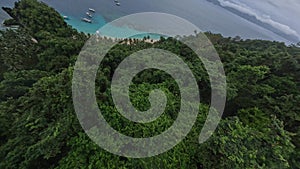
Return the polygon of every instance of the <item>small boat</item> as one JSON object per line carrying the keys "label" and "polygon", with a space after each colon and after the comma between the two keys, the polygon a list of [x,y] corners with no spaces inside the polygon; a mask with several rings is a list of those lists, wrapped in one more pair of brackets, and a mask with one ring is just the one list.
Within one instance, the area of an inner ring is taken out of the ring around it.
{"label": "small boat", "polygon": [[120,2],[118,0],[114,0],[115,4],[116,3]]}
{"label": "small boat", "polygon": [[70,18],[67,16],[63,16],[64,19],[67,20]]}
{"label": "small boat", "polygon": [[87,12],[86,11],[86,15],[90,17],[91,19],[93,17],[91,13]]}
{"label": "small boat", "polygon": [[82,21],[89,23],[92,23],[92,20],[86,18],[82,18]]}
{"label": "small boat", "polygon": [[91,8],[89,8],[89,11],[92,12],[96,12],[95,9]]}
{"label": "small boat", "polygon": [[120,6],[120,3],[118,2],[115,4],[118,6]]}

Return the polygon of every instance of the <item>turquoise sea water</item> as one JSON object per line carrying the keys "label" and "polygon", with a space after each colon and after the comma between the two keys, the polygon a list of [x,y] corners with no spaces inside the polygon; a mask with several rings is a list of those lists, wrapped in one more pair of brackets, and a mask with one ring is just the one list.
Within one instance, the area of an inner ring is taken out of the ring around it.
{"label": "turquoise sea water", "polygon": [[[101,15],[97,14],[95,15],[94,15],[92,19],[92,23],[88,23],[81,21],[81,17],[71,16],[65,15],[69,17],[65,20],[67,23],[76,29],[83,32],[93,34],[100,28],[106,24],[107,23],[105,19]],[[64,17],[64,14],[62,14],[63,15]],[[85,17],[84,14],[83,16]]]}
{"label": "turquoise sea water", "polygon": [[[62,13],[60,14],[63,16],[68,16],[68,19],[65,19],[66,22],[73,27],[78,30],[85,33],[94,34],[105,25],[110,23],[106,21],[104,17],[96,12],[97,13],[92,13],[94,17],[90,18],[87,18],[92,20],[92,23],[87,23],[80,20],[84,17],[86,17],[83,13],[82,17],[78,16],[69,16]],[[102,31],[101,34],[108,37],[121,38],[131,38],[142,39],[147,36],[148,36],[152,39],[160,39],[161,36],[165,37],[164,36],[164,35],[142,32],[126,27],[119,27],[111,25],[110,25],[108,31],[106,28],[106,31]],[[128,36],[131,35],[134,34],[134,36]]]}
{"label": "turquoise sea water", "polygon": [[[231,37],[240,36],[245,39],[260,39],[281,41],[289,43],[289,41],[279,36],[268,30],[250,22],[238,16],[231,13],[220,7],[208,2],[205,0],[130,0],[120,0],[122,6],[116,6],[113,0],[41,0],[62,14],[67,16],[71,19],[65,21],[78,30],[87,33],[94,33],[108,22],[126,15],[141,12],[161,12],[175,15],[183,18],[191,22],[204,31],[210,31],[214,33],[220,33],[224,36],[229,36]],[[94,8],[96,12],[93,18],[93,23],[91,24],[80,21],[82,17],[86,17],[87,8]],[[0,6],[10,6],[12,7],[15,0],[0,0]],[[114,37],[118,37],[125,31],[121,29],[118,34],[112,35]],[[112,32],[116,32],[115,29],[120,29],[116,27]],[[0,22],[2,22],[3,18],[0,17]],[[135,32],[139,34],[143,32]]]}

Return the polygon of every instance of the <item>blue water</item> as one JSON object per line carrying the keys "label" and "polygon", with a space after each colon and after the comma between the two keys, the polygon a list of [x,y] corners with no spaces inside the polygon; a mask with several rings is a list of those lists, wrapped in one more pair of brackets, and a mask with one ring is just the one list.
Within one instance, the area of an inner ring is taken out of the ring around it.
{"label": "blue water", "polygon": [[[82,22],[81,19],[83,17],[87,17],[84,15],[82,15],[82,17],[73,16],[69,16],[67,15],[69,19],[64,20],[70,25],[76,29],[83,32],[93,34],[100,28],[106,24],[107,22],[103,17],[102,15],[96,14],[98,15],[94,15],[92,19],[92,23],[90,23]],[[66,15],[64,14],[62,13],[62,15]]]}
{"label": "blue water", "polygon": [[[95,33],[96,31],[107,23],[113,20],[129,14],[140,12],[160,12],[172,14],[186,19],[194,24],[204,31],[210,31],[214,33],[220,33],[225,36],[229,36],[234,37],[238,35],[246,39],[261,39],[281,41],[289,43],[289,40],[283,38],[266,29],[261,27],[233,14],[228,11],[205,0],[125,0],[120,0],[122,6],[116,6],[113,0],[41,0],[43,1],[57,10],[63,15],[67,15],[70,19],[65,21],[78,30],[87,33]],[[80,18],[86,17],[85,13],[89,7],[96,9],[96,12],[92,24],[82,22]],[[0,6],[12,6],[14,0],[0,0]],[[120,35],[113,35],[112,36],[117,37]],[[121,34],[122,30],[120,30]]]}
{"label": "blue water", "polygon": [[[104,18],[104,17],[98,14],[94,14],[92,18],[92,23],[81,22],[81,17],[68,16],[68,19],[65,20],[67,23],[76,29],[85,33],[89,33],[92,34],[96,33],[99,29],[100,28],[107,24],[107,22]],[[109,31],[101,32],[103,36],[104,35],[108,37],[121,38],[131,38],[142,39],[147,36],[148,36],[152,39],[160,39],[160,37],[165,35],[161,35],[150,33],[141,32],[127,27],[119,27],[110,25],[110,29]],[[131,35],[134,34],[134,36],[127,37],[129,36],[127,35]],[[83,17],[87,17],[85,16],[83,15]],[[63,12],[62,15],[64,16]]]}

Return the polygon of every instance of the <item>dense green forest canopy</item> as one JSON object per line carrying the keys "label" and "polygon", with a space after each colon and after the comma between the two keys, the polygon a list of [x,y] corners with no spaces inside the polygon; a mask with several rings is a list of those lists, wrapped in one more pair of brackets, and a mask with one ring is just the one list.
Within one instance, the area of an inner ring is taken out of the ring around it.
{"label": "dense green forest canopy", "polygon": [[61,16],[53,9],[42,3],[35,0],[22,0],[15,3],[14,9],[2,8],[13,18],[5,22],[6,25],[19,25],[18,29],[9,29],[0,32],[0,138],[0,168],[150,168],[250,168],[282,169],[287,168],[300,168],[300,68],[300,49],[295,45],[287,46],[283,43],[259,40],[239,40],[231,38],[224,38],[220,34],[206,33],[218,52],[223,63],[227,79],[227,101],[223,118],[213,136],[203,144],[198,144],[198,137],[208,112],[210,94],[209,79],[202,64],[194,62],[194,53],[186,46],[172,38],[161,38],[158,42],[150,43],[140,40],[127,40],[131,43],[121,43],[110,50],[97,74],[96,87],[96,93],[100,108],[107,121],[116,129],[125,134],[136,137],[146,137],[158,134],[168,128],[176,118],[180,100],[178,96],[179,89],[172,77],[160,70],[152,70],[141,72],[135,77],[130,89],[131,100],[134,106],[141,110],[147,110],[150,106],[147,98],[151,90],[160,88],[165,92],[168,99],[167,107],[163,115],[156,121],[145,125],[133,123],[122,117],[113,105],[110,92],[110,82],[115,69],[122,60],[131,54],[142,49],[154,47],[170,51],[181,56],[194,72],[198,83],[202,99],[197,120],[192,130],[184,140],[170,151],[154,157],[142,159],[133,159],[116,156],[102,149],[90,140],[81,128],[73,108],[71,86],[73,67],[80,50],[90,36],[78,32],[66,24]]}

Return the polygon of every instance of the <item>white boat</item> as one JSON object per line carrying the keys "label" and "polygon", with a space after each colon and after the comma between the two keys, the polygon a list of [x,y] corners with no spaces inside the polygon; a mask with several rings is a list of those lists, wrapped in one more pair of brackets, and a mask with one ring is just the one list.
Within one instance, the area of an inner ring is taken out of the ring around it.
{"label": "white boat", "polygon": [[114,2],[117,2],[115,3],[120,2],[118,0],[114,0]]}
{"label": "white boat", "polygon": [[69,19],[68,16],[63,16],[64,19],[67,20]]}
{"label": "white boat", "polygon": [[89,11],[92,12],[96,12],[95,9],[91,8],[89,8]]}
{"label": "white boat", "polygon": [[86,18],[82,18],[82,21],[89,23],[92,23],[92,20]]}
{"label": "white boat", "polygon": [[115,4],[118,6],[120,6],[120,3],[118,2]]}
{"label": "white boat", "polygon": [[93,17],[91,13],[87,12],[86,11],[86,15],[90,17],[91,19]]}

